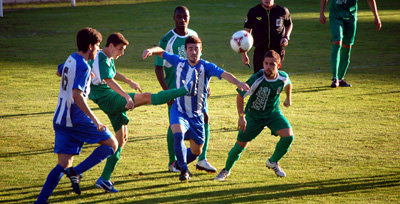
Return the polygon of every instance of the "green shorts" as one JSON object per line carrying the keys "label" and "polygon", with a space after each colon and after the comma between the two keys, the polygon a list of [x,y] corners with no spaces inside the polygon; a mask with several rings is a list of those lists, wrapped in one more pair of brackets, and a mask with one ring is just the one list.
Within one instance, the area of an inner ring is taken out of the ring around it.
{"label": "green shorts", "polygon": [[356,33],[357,21],[357,19],[353,17],[346,18],[342,18],[330,17],[330,21],[331,41],[340,41],[345,45],[353,45]]}
{"label": "green shorts", "polygon": [[[122,125],[127,125],[129,121],[129,119],[126,114],[127,109],[125,107],[126,103],[126,99],[117,93],[116,92],[112,92],[106,96],[99,99],[94,100],[95,103],[99,105],[100,109],[104,111],[107,115],[110,120],[114,130],[116,132],[121,129]],[[128,93],[131,97],[133,101],[135,93]]]}
{"label": "green shorts", "polygon": [[282,129],[291,128],[291,126],[288,120],[283,116],[282,112],[279,111],[271,113],[268,117],[261,119],[257,119],[247,115],[245,116],[247,123],[245,132],[239,130],[237,138],[238,141],[245,142],[249,142],[256,138],[261,132],[264,128],[266,125],[271,130],[273,135],[277,135],[276,132],[277,131]]}

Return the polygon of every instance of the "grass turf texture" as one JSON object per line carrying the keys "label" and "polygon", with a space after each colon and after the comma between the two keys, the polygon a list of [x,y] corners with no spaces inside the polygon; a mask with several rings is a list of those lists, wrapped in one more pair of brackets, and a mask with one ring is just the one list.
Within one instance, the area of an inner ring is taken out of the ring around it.
{"label": "grass turf texture", "polygon": [[[156,203],[219,202],[291,202],[295,203],[312,202],[339,203],[400,202],[400,169],[399,141],[400,127],[400,56],[398,32],[400,34],[400,2],[385,0],[377,2],[383,26],[379,33],[375,31],[372,14],[365,0],[359,2],[359,18],[356,40],[352,53],[350,66],[346,79],[354,87],[331,89],[329,26],[319,24],[319,1],[303,1],[289,0],[276,3],[289,7],[294,23],[294,29],[282,69],[288,72],[293,84],[293,107],[281,109],[291,123],[295,133],[295,140],[288,154],[280,162],[288,176],[282,179],[276,177],[272,171],[265,168],[265,161],[272,153],[278,138],[269,135],[269,130],[263,131],[244,153],[232,170],[231,176],[224,182],[214,182],[214,175],[196,171],[192,163],[188,168],[195,174],[188,184],[180,184],[177,174],[167,172],[166,129],[168,125],[166,106],[153,106],[141,107],[128,113],[132,119],[128,126],[130,139],[122,154],[122,158],[112,178],[120,194],[105,194],[94,186],[96,179],[100,176],[104,162],[84,174],[81,184],[82,195],[78,196],[72,193],[69,180],[64,176],[48,202],[57,203],[141,202]],[[174,26],[172,19],[173,9],[178,5],[186,5],[191,13],[190,27],[198,32],[203,41],[203,58],[213,62],[233,73],[241,80],[246,80],[253,71],[241,64],[240,57],[229,48],[229,39],[232,33],[242,28],[247,10],[260,1],[197,0],[193,1],[170,1],[133,4],[126,0],[110,5],[105,1],[80,6],[79,1],[76,8],[64,7],[54,4],[34,5],[45,8],[15,10],[10,6],[5,6],[4,18],[0,18],[0,91],[0,203],[32,203],[37,197],[48,173],[56,165],[57,159],[52,150],[54,143],[54,133],[52,129],[52,115],[56,105],[60,79],[55,74],[57,65],[65,60],[69,54],[76,51],[75,34],[81,27],[90,26],[96,28],[103,34],[103,46],[108,35],[117,31],[122,32],[131,43],[122,57],[116,61],[117,70],[140,83],[145,92],[158,92],[160,88],[154,73],[154,58],[143,62],[140,57],[143,49],[155,45],[164,34]],[[233,86],[227,82],[213,79],[211,83],[212,95],[209,100],[211,136],[208,157],[212,164],[220,170],[224,165],[228,152],[236,140],[236,93]],[[79,156],[75,157],[75,165],[88,156],[97,145],[87,145]],[[89,102],[100,120],[111,127],[107,117],[93,103]]]}

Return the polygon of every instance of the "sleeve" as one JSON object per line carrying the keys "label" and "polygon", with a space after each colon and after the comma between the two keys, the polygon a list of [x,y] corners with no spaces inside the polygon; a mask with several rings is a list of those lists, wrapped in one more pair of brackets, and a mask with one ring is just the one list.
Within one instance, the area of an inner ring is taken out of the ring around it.
{"label": "sleeve", "polygon": [[65,63],[63,63],[57,66],[59,67],[57,68],[58,72],[58,73],[62,74],[63,68]]}
{"label": "sleeve", "polygon": [[99,56],[99,62],[98,62],[100,74],[101,81],[107,78],[114,78],[115,74],[113,71],[113,67],[112,67],[110,62],[108,62],[107,58],[103,56]]}
{"label": "sleeve", "polygon": [[182,60],[178,55],[167,53],[169,52],[164,52],[163,55],[163,59],[164,59],[174,67],[176,67],[181,60],[182,62]]}
{"label": "sleeve", "polygon": [[87,82],[90,76],[90,70],[88,66],[82,64],[77,67],[75,76],[74,83],[72,88],[74,89],[78,89],[82,91],[84,91],[87,84]]}
{"label": "sleeve", "polygon": [[292,25],[292,21],[289,10],[285,7],[283,7],[285,12],[284,21],[284,26],[286,27],[290,25],[291,23]]}
{"label": "sleeve", "polygon": [[215,76],[219,78],[220,79],[221,79],[221,75],[226,71],[216,65],[212,63],[205,61],[204,63],[204,67],[206,71],[206,74],[209,76]]}
{"label": "sleeve", "polygon": [[[159,45],[159,47],[163,48],[164,50],[166,49],[167,41],[167,40],[165,36],[160,40]],[[155,66],[162,66],[164,65],[163,60],[161,57],[157,56],[156,55]]]}
{"label": "sleeve", "polygon": [[286,79],[284,87],[292,83],[291,82],[291,81],[288,75],[287,74],[287,79]]}
{"label": "sleeve", "polygon": [[[250,87],[252,86],[258,77],[256,76],[258,76],[257,73],[254,73],[254,74],[250,76],[248,80],[246,82],[249,86]],[[243,97],[247,92],[248,91],[243,91],[237,88],[236,91]]]}
{"label": "sleeve", "polygon": [[244,28],[249,29],[253,29],[254,25],[253,24],[252,18],[253,20],[252,15],[252,9],[250,9],[247,14],[246,19],[244,24]]}

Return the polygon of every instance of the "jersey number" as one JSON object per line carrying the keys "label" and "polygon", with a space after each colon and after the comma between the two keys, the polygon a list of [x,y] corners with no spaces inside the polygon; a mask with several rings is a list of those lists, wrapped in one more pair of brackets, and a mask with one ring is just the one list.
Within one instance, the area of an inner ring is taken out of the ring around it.
{"label": "jersey number", "polygon": [[62,84],[62,89],[65,91],[67,87],[68,83],[68,76],[67,78],[68,70],[70,68],[66,67],[65,67],[63,71],[62,77],[62,81],[61,86]]}

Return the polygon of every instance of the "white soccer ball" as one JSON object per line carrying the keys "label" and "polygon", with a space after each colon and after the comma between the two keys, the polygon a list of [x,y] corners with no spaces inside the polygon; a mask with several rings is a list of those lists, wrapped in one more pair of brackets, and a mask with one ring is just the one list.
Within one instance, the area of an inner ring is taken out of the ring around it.
{"label": "white soccer ball", "polygon": [[235,52],[240,53],[246,52],[250,50],[252,48],[254,40],[251,34],[245,30],[241,30],[236,32],[232,35],[230,42],[231,47]]}

